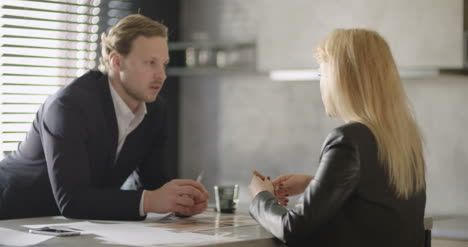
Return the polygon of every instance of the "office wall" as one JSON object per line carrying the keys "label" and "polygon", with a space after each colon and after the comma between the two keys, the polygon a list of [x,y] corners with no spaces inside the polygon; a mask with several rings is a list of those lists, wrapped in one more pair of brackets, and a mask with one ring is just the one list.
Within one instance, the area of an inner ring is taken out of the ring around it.
{"label": "office wall", "polygon": [[407,68],[460,67],[462,60],[462,39],[446,39],[446,37],[461,37],[463,30],[463,0],[408,0],[350,0],[346,1],[328,0],[304,0],[282,1],[258,0],[260,4],[261,11],[257,12],[261,19],[258,23],[258,59],[257,63],[260,70],[271,69],[306,68],[318,65],[312,56],[303,56],[306,52],[310,53],[332,29],[339,28],[363,27],[377,30],[387,41],[392,48],[393,55],[398,65]]}
{"label": "office wall", "polygon": [[[241,202],[249,203],[247,186],[251,178],[248,168],[254,168],[272,177],[285,173],[299,172],[313,174],[316,169],[321,145],[328,132],[341,122],[325,117],[321,101],[318,82],[272,82],[264,75],[241,75],[234,76],[202,76],[182,78],[181,89],[180,142],[180,170],[183,177],[194,178],[201,169],[205,170],[205,184],[212,191],[213,184],[226,184],[239,183],[241,187]],[[465,127],[468,122],[467,98],[468,92],[468,77],[453,75],[443,75],[435,78],[405,79],[404,82],[426,139],[428,197],[427,214],[468,214],[468,183],[464,174],[468,174],[468,135]],[[194,1],[184,0],[182,4],[183,21],[183,38],[187,39],[205,30],[210,39],[245,40],[254,40],[259,21],[256,17],[256,2],[247,0],[204,0]]]}
{"label": "office wall", "polygon": [[464,0],[464,30],[467,31],[468,31],[468,0]]}

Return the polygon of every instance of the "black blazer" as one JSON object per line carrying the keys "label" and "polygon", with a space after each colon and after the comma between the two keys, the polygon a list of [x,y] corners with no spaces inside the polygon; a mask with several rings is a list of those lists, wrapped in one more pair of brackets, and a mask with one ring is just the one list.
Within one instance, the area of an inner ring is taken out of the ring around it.
{"label": "black blazer", "polygon": [[[167,124],[166,109],[160,97],[154,102],[147,104],[147,113],[140,125],[128,136],[117,160],[116,156],[118,133],[117,122],[108,82],[108,77],[98,71],[89,71],[48,98],[39,110],[25,140],[20,144],[17,151],[13,152],[0,162],[0,219],[55,215],[63,214],[65,217],[95,219],[130,220],[144,219],[138,215],[142,189],[156,189],[169,180],[163,164],[164,149],[167,137]],[[135,170],[136,184],[140,186],[138,191],[124,191],[119,188]]]}
{"label": "black blazer", "polygon": [[253,200],[250,207],[250,213],[260,224],[289,246],[317,246],[350,247],[354,246],[365,247],[385,246],[406,247],[424,246],[424,214],[426,198],[425,191],[419,193],[407,200],[397,198],[384,169],[377,156],[377,144],[373,134],[365,125],[358,123],[350,123],[335,129],[327,138],[323,146],[318,169],[316,174],[294,209],[288,209],[280,205],[270,192],[261,192]]}

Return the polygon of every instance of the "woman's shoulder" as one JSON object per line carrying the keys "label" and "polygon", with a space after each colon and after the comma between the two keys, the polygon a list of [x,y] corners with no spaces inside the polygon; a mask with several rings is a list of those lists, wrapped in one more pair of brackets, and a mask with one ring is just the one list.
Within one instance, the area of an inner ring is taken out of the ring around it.
{"label": "woman's shoulder", "polygon": [[359,122],[351,122],[340,126],[332,130],[328,136],[326,141],[327,143],[334,142],[348,142],[355,145],[359,145],[360,142],[375,142],[375,138],[370,128],[364,124]]}
{"label": "woman's shoulder", "polygon": [[334,132],[340,133],[346,135],[354,135],[357,133],[367,133],[372,134],[372,133],[369,127],[366,125],[362,123],[358,122],[349,122],[334,129]]}

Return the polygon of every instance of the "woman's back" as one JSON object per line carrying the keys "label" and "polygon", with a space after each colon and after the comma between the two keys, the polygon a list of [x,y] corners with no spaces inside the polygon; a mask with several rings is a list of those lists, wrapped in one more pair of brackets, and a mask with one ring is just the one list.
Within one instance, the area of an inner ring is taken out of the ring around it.
{"label": "woman's back", "polygon": [[[377,146],[374,135],[365,125],[356,122],[344,125],[334,130],[325,142],[341,139],[348,140],[357,147],[359,158],[359,178],[356,188],[337,213],[330,221],[325,223],[315,235],[322,240],[324,244],[328,243],[332,246],[376,246],[422,246],[424,239],[424,213],[426,198],[425,191],[417,193],[408,199],[399,198],[389,183],[389,179],[384,167],[378,159]],[[310,209],[313,210],[313,204]]]}
{"label": "woman's back", "polygon": [[271,193],[261,192],[253,201],[250,208],[252,216],[271,232],[291,246],[362,246],[392,246],[405,247],[422,246],[424,241],[424,213],[426,197],[424,190],[407,199],[399,198],[390,184],[384,168],[379,162],[377,152],[377,144],[371,131],[364,124],[353,122],[335,129],[327,138],[322,149],[319,168],[315,176],[293,210],[288,210],[276,203],[276,199]]}

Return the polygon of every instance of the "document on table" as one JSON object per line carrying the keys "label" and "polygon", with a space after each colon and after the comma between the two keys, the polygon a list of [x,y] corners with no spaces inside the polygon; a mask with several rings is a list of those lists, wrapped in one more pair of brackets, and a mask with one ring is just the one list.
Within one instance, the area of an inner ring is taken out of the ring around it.
{"label": "document on table", "polygon": [[[174,213],[166,213],[162,214],[156,213],[148,213],[146,219],[142,221],[138,221],[141,223],[154,223],[165,219],[174,215]],[[100,223],[127,223],[130,221],[121,221],[103,220],[93,220],[93,222]]]}
{"label": "document on table", "polygon": [[44,235],[32,234],[25,232],[0,227],[0,245],[11,246],[25,246],[38,244],[49,239],[55,237],[53,236],[48,236]]}
{"label": "document on table", "polygon": [[224,233],[204,233],[186,232],[174,231],[174,229],[157,228],[152,225],[151,228],[148,224],[136,223],[120,223],[116,224],[100,223],[95,223],[87,221],[78,222],[61,224],[33,225],[23,225],[28,228],[51,227],[61,226],[76,230],[81,230],[82,234],[95,234],[97,239],[99,239],[106,243],[134,246],[163,245],[168,244],[176,244],[180,245],[186,243],[192,244],[214,242],[227,242],[237,240],[237,237],[233,236],[228,236]]}
{"label": "document on table", "polygon": [[149,227],[139,224],[113,224],[101,229],[96,232],[100,239],[107,243],[111,243],[115,244],[137,246],[162,245],[176,244],[181,245],[189,243],[193,245],[193,244],[213,242],[227,242],[236,240],[236,237],[227,237],[223,235],[211,235],[199,233],[185,232],[176,232],[166,229]]}

